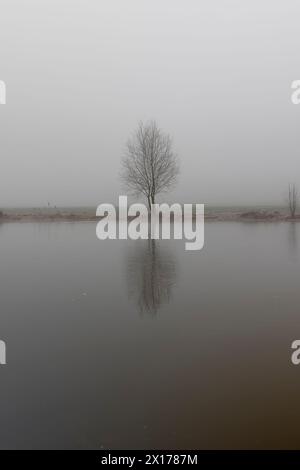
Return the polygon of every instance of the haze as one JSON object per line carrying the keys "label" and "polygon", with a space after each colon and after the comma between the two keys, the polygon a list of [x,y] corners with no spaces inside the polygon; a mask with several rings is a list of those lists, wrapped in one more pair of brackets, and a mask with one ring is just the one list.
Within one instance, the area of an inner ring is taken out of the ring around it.
{"label": "haze", "polygon": [[104,202],[115,202],[123,192],[119,178],[120,160],[127,138],[141,120],[156,119],[160,127],[173,136],[175,149],[181,160],[180,181],[175,191],[167,196],[166,200],[214,204],[280,204],[284,199],[288,183],[294,182],[300,186],[299,134],[300,107],[291,103],[291,82],[300,78],[299,59],[300,30],[299,25],[300,3],[296,1],[252,0],[245,1],[231,0],[126,0],[89,1],[69,0],[1,0],[0,35],[0,79],[5,81],[7,88],[7,104],[0,107],[1,167],[0,206],[6,206],[85,205],[95,206]]}

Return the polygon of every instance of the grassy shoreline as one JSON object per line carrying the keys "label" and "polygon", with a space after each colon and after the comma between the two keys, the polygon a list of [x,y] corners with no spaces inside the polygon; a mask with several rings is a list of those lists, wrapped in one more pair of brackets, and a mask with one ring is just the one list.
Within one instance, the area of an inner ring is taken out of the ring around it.
{"label": "grassy shoreline", "polygon": [[[79,208],[67,209],[46,209],[11,209],[3,210],[0,216],[0,223],[17,222],[59,222],[98,221],[100,217],[97,217],[92,209],[83,209]],[[294,218],[290,216],[287,210],[283,209],[266,209],[248,208],[209,208],[205,210],[205,221],[246,222],[296,222],[300,221],[300,215],[296,214]],[[129,221],[134,217],[128,217]]]}

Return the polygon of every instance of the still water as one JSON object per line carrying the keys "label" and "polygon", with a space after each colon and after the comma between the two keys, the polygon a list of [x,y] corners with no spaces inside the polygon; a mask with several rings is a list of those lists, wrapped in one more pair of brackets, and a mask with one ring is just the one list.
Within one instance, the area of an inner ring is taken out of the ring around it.
{"label": "still water", "polygon": [[95,223],[5,224],[0,226],[0,292],[1,296],[0,337],[7,344],[7,365],[0,367],[0,448],[106,448],[134,449],[291,448],[300,447],[300,367],[290,362],[292,341],[300,338],[300,224],[276,224],[211,222],[205,225],[205,246],[201,252],[185,252],[184,241],[99,241],[95,234]]}

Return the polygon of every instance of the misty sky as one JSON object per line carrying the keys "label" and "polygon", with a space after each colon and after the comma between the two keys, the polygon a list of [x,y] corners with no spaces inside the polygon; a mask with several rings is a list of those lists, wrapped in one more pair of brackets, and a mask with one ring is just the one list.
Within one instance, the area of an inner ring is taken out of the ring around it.
{"label": "misty sky", "polygon": [[119,194],[123,193],[119,179],[120,161],[126,140],[140,120],[156,119],[160,127],[173,136],[175,149],[181,160],[180,183],[167,200],[216,204],[275,204],[283,202],[288,182],[296,182],[300,186],[300,106],[291,105],[291,82],[300,78],[300,1],[276,0],[0,0],[0,78],[7,84],[7,105],[0,105],[0,155],[1,165],[0,206],[44,206],[49,202],[54,205],[97,205],[103,202],[116,202]]}

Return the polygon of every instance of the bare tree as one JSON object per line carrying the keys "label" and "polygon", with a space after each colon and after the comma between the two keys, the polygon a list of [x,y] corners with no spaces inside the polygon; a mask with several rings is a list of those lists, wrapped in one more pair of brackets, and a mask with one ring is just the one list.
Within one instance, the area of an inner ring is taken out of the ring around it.
{"label": "bare tree", "polygon": [[154,120],[146,124],[140,123],[132,138],[128,140],[126,147],[126,152],[122,162],[122,178],[128,190],[135,194],[143,194],[147,199],[149,208],[151,211],[151,204],[154,204],[157,194],[165,192],[171,189],[176,182],[179,171],[177,158],[172,149],[172,142],[170,136],[162,132],[158,127]]}
{"label": "bare tree", "polygon": [[289,185],[288,196],[288,202],[290,214],[293,219],[294,219],[297,206],[297,190],[295,184],[291,184],[293,185]]}

